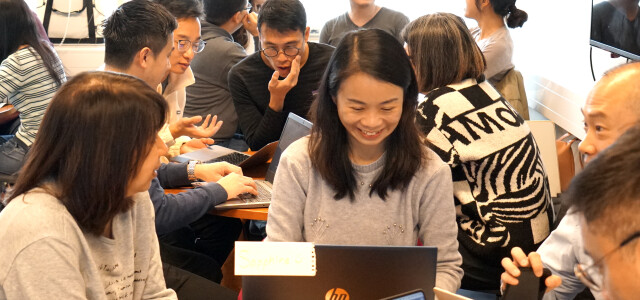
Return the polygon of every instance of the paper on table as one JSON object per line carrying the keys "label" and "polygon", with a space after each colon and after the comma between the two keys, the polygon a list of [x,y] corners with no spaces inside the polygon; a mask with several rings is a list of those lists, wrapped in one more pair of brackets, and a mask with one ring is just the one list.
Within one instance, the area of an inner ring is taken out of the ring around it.
{"label": "paper on table", "polygon": [[316,276],[316,260],[314,243],[280,242],[235,242],[235,275],[269,275],[292,276]]}
{"label": "paper on table", "polygon": [[434,287],[433,290],[435,294],[436,297],[440,300],[471,300],[473,299],[464,296],[455,294],[437,287]]}

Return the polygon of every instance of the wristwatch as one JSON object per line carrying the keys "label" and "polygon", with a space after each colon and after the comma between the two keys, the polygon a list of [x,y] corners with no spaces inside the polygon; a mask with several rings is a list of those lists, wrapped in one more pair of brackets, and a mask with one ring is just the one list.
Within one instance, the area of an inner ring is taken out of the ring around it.
{"label": "wristwatch", "polygon": [[200,164],[200,161],[194,160],[190,160],[192,161],[189,161],[187,168],[188,179],[191,181],[196,181],[198,180],[196,176],[195,175],[195,166],[198,164]]}

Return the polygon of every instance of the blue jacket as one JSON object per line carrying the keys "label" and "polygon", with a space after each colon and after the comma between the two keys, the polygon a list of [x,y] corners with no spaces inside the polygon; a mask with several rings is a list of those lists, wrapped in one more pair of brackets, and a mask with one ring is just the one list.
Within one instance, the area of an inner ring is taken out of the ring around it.
{"label": "blue jacket", "polygon": [[155,221],[157,234],[160,235],[171,232],[188,225],[201,217],[210,211],[214,206],[223,202],[227,199],[227,193],[222,186],[216,183],[211,183],[183,192],[176,194],[165,194],[164,188],[173,188],[187,186],[191,185],[187,174],[187,163],[170,163],[168,164],[162,164],[157,173],[158,177],[154,178],[149,189],[149,193],[155,210]]}

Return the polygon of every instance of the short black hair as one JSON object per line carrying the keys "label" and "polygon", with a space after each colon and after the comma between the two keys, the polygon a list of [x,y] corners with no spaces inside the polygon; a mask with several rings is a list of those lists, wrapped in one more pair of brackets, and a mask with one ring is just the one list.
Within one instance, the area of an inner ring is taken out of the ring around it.
{"label": "short black hair", "polygon": [[176,19],[191,18],[203,18],[204,14],[202,3],[200,0],[154,0],[158,3],[165,7]]}
{"label": "short black hair", "polygon": [[238,12],[242,10],[246,7],[247,0],[203,0],[204,7],[205,13],[205,20],[210,23],[219,26],[225,23],[230,19]]}
{"label": "short black hair", "polygon": [[306,12],[302,3],[297,0],[268,0],[262,7],[257,21],[258,30],[261,31],[262,24],[266,25],[267,27],[283,33],[291,30],[305,33],[307,25]]}
{"label": "short black hair", "polygon": [[605,233],[612,236],[616,240],[621,241],[626,238],[632,233],[640,229],[640,218],[637,217],[640,212],[640,155],[640,125],[635,125],[618,138],[616,142],[600,153],[591,161],[587,165],[584,170],[574,177],[566,194],[568,203],[574,208],[576,212],[584,216],[590,230],[600,233]]}
{"label": "short black hair", "polygon": [[148,0],[133,0],[122,5],[107,19],[103,22],[103,34],[105,41],[105,63],[112,66],[122,69],[128,68],[131,64],[136,53],[145,47],[149,47],[155,55],[159,54],[166,45],[168,38],[177,27],[176,18],[160,4],[152,2]]}

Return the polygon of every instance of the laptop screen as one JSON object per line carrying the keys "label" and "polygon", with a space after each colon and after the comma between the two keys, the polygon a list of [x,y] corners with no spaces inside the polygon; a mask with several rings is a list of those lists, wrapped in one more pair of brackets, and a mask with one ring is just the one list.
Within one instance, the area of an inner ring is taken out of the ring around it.
{"label": "laptop screen", "polygon": [[434,300],[433,288],[435,284],[437,257],[437,247],[407,246],[365,246],[323,245],[317,244],[315,247],[317,272],[315,276],[244,276],[242,280],[243,290],[243,298],[248,299],[378,299],[390,297],[413,290],[423,290],[425,299]]}
{"label": "laptop screen", "polygon": [[280,157],[283,151],[291,144],[302,137],[309,135],[312,125],[312,123],[293,113],[289,113],[288,117],[280,137],[280,139],[265,177],[265,180],[273,183],[274,178],[279,162]]}

